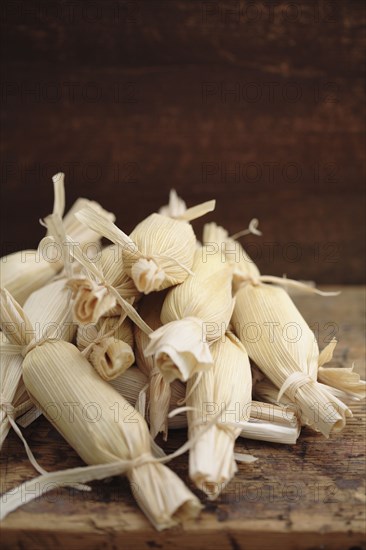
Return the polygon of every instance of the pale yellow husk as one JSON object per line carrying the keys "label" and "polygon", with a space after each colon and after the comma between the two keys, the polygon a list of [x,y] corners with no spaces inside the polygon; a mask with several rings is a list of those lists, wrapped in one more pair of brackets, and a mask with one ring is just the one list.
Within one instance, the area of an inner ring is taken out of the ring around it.
{"label": "pale yellow husk", "polygon": [[161,313],[162,326],[149,335],[150,342],[145,351],[145,356],[154,355],[157,367],[166,381],[170,382],[177,378],[186,381],[198,372],[211,368],[213,364],[209,344],[220,338],[225,332],[230,320],[234,304],[231,291],[232,283],[232,267],[226,263],[221,263],[219,256],[203,257],[202,249],[197,249],[195,255],[193,266],[194,275],[169,291],[164,301]]}
{"label": "pale yellow husk", "polygon": [[[195,235],[190,224],[185,221],[177,220],[156,213],[152,214],[138,224],[129,237],[113,224],[102,219],[91,210],[87,208],[77,213],[78,219],[102,235],[121,247],[123,267],[128,275],[132,278],[138,290],[146,294],[172,286],[182,282],[186,279],[191,270],[196,243]],[[201,215],[213,209],[214,201],[209,207],[205,207],[196,215]]]}
{"label": "pale yellow husk", "polygon": [[61,278],[50,283],[32,293],[25,302],[23,308],[34,328],[37,338],[40,339],[52,333],[57,339],[72,342],[76,333],[77,327],[73,321],[71,309],[70,305],[71,293],[66,285],[67,279]]}
{"label": "pale yellow husk", "polygon": [[189,460],[189,474],[196,486],[207,494],[211,499],[216,498],[234,475],[237,469],[234,457],[234,446],[236,438],[241,434],[241,428],[238,424],[249,420],[250,416],[252,380],[249,359],[244,347],[234,335],[227,333],[224,340],[213,343],[211,348],[214,361],[214,367],[208,371],[203,373],[197,385],[192,379],[187,382],[187,395],[189,438],[195,438],[207,421],[211,419],[213,414],[221,413],[218,423],[213,425],[199,437],[190,451]]}
{"label": "pale yellow husk", "polygon": [[[136,350],[136,362],[138,367],[148,378],[149,404],[148,414],[149,418],[151,435],[154,438],[162,431],[166,440],[168,433],[168,423],[167,418],[171,396],[171,390],[170,383],[165,380],[160,371],[156,366],[154,356],[145,356],[145,351],[150,341],[148,335],[137,326],[135,325],[134,329]],[[165,293],[161,292],[152,294],[143,298],[139,308],[139,312],[150,327],[155,330],[161,326],[160,315],[163,302],[165,298]]]}
{"label": "pale yellow husk", "polygon": [[159,214],[170,217],[171,218],[175,218],[179,219],[186,212],[187,208],[186,204],[182,198],[180,198],[174,189],[171,189],[169,196],[169,204],[162,206],[159,210]]}
{"label": "pale yellow husk", "polygon": [[[18,387],[22,385],[22,357],[19,355],[8,354],[1,350],[1,362],[0,375],[1,389],[0,424],[0,450],[11,428],[11,425],[9,419],[9,415],[14,415],[15,398]],[[1,344],[10,343],[3,332],[0,332],[0,340]]]}
{"label": "pale yellow husk", "polygon": [[[56,215],[52,215],[45,218],[45,223],[49,230],[50,237],[61,249],[65,258],[65,268],[67,279],[67,286],[72,289],[73,307],[73,320],[80,325],[96,324],[101,317],[121,314],[122,310],[135,321],[140,322],[145,330],[150,330],[139,316],[131,304],[135,297],[139,297],[139,293],[134,286],[133,282],[123,273],[119,271],[120,264],[117,265],[114,248],[109,248],[100,256],[91,259],[83,253],[82,248],[75,243],[64,231],[60,217]],[[85,274],[79,272],[75,277],[75,269],[71,257]]]}
{"label": "pale yellow husk", "polygon": [[109,288],[102,282],[94,281],[90,279],[81,277],[69,280],[67,284],[72,291],[73,307],[73,318],[76,323],[80,325],[84,325],[96,324],[100,318],[109,314],[114,313],[117,305],[116,297],[111,293]]}
{"label": "pale yellow husk", "polygon": [[344,427],[347,416],[352,416],[350,409],[340,400],[316,382],[318,369],[319,349],[314,335],[287,293],[280,287],[261,283],[255,286],[250,283],[242,287],[236,295],[236,304],[232,320],[234,329],[246,348],[249,355],[259,368],[273,383],[280,390],[278,401],[283,393],[300,408],[301,421],[327,437],[333,431],[339,431]]}
{"label": "pale yellow husk", "polygon": [[[317,380],[321,387],[324,386],[324,388],[342,401],[347,403],[365,398],[366,386],[366,382],[360,378],[360,375],[353,370],[354,366],[350,367],[323,367],[322,365],[332,360],[334,350],[337,342],[334,338],[322,351],[319,356]],[[266,400],[271,403],[277,403],[278,394],[278,390],[274,384],[266,377],[263,374],[254,385],[253,388],[254,394],[260,398]],[[282,394],[281,403],[295,406],[287,396]]]}
{"label": "pale yellow husk", "polygon": [[[73,323],[69,305],[70,297],[70,291],[65,287],[65,280],[59,280],[50,283],[32,293],[25,302],[24,310],[31,322],[36,335],[39,340],[49,335],[60,340],[72,341],[76,331],[76,327]],[[3,443],[10,428],[10,424],[7,414],[15,417],[29,408],[27,395],[22,378],[21,359],[20,355],[9,354],[6,350],[2,350],[1,356],[2,398],[7,404],[1,408],[1,415],[0,448]],[[2,334],[2,341],[6,343],[6,338]],[[18,407],[18,412],[13,409]]]}
{"label": "pale yellow husk", "polygon": [[16,297],[20,304],[24,304],[25,301],[30,294],[50,281],[63,266],[58,263],[51,263],[45,260],[39,252],[35,250],[27,250],[14,253],[0,259],[1,274],[0,281],[2,287],[7,289]]}
{"label": "pale yellow husk", "polygon": [[227,230],[220,226],[214,223],[210,223],[204,225],[203,236],[203,246],[207,255],[218,255],[222,262],[228,262],[233,268],[233,288],[234,294],[238,290],[242,283],[249,280],[257,281],[260,276],[260,271],[254,262],[246,252],[239,242],[229,236]]}
{"label": "pale yellow husk", "polygon": [[126,271],[121,263],[122,260],[121,255],[121,249],[119,245],[114,245],[112,244],[102,250],[101,267],[105,278],[119,293],[122,296],[126,299],[133,299],[135,303],[140,299],[141,294],[136,287],[132,279],[127,275]]}
{"label": "pale yellow husk", "polygon": [[[281,405],[277,405],[256,401],[252,401],[250,409],[250,417],[248,422],[244,422],[240,427],[241,429],[240,436],[249,439],[257,440],[275,443],[290,444],[295,444],[300,432],[300,423],[293,410]],[[148,377],[136,367],[132,367],[114,380],[110,382],[112,386],[128,400],[131,405],[135,406],[139,399],[141,393],[148,383]],[[169,412],[171,413],[179,408],[179,404],[184,400],[186,392],[186,385],[176,379],[171,385],[171,394],[169,406]],[[186,410],[181,412],[167,418],[168,425],[170,430],[182,429],[187,427],[187,421]],[[150,403],[148,402],[146,415],[149,422]]]}
{"label": "pale yellow husk", "polygon": [[[112,470],[114,475],[125,473],[134,488],[134,495],[141,508],[157,529],[170,527],[182,520],[197,516],[201,508],[199,501],[173,472],[154,458],[151,452],[149,431],[145,421],[112,386],[102,380],[87,360],[72,343],[57,341],[46,341],[34,347],[31,323],[19,306],[6,291],[2,291],[1,316],[2,328],[16,350],[20,347],[23,357],[23,378],[30,396],[57,429],[87,464],[99,466],[91,469],[81,468],[43,475],[24,485],[28,489],[25,502],[37,496],[29,490],[36,485],[42,489],[54,479],[56,484],[74,482],[84,482],[111,476]],[[1,517],[5,516],[24,502],[18,492],[7,495],[6,503],[2,506]],[[8,333],[9,320],[12,324],[12,333]],[[70,403],[79,404],[70,408]]]}
{"label": "pale yellow husk", "polygon": [[77,333],[77,347],[89,361],[101,377],[107,381],[112,380],[120,375],[126,370],[133,365],[135,359],[133,349],[134,340],[131,321],[127,318],[122,319],[118,317],[107,317],[100,319],[96,325],[79,326]]}
{"label": "pale yellow husk", "polygon": [[341,398],[349,399],[349,398],[357,400],[366,398],[366,381],[360,379],[360,375],[354,371],[354,364],[350,367],[343,367],[339,368],[335,367],[324,367],[323,365],[331,361],[333,357],[333,353],[337,343],[336,339],[333,339],[322,351],[319,356],[318,381],[340,392]]}
{"label": "pale yellow husk", "polygon": [[[117,378],[110,382],[112,386],[128,400],[131,405],[137,407],[141,397],[141,392],[144,392],[148,385],[149,381],[149,377],[144,374],[137,366],[133,366]],[[177,380],[170,385],[170,395],[168,411],[176,409],[180,400],[184,399],[186,390],[185,384]],[[185,411],[171,418],[166,420],[169,424],[169,428],[174,429],[187,428],[187,420]],[[146,395],[147,403],[145,412],[147,421],[151,424],[151,391],[147,390]]]}

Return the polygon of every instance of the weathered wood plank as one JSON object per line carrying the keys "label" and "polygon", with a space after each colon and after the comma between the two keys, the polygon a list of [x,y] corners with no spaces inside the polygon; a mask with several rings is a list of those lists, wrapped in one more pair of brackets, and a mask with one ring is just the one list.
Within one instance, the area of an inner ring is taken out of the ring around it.
{"label": "weathered wood plank", "polygon": [[[330,549],[364,548],[365,510],[364,476],[365,466],[365,409],[361,404],[353,407],[354,415],[342,433],[333,435],[327,440],[305,428],[296,446],[271,445],[259,442],[240,440],[237,445],[238,451],[253,453],[259,460],[251,465],[241,464],[237,475],[215,502],[205,502],[205,509],[199,519],[164,533],[156,533],[138,509],[126,481],[120,477],[101,483],[93,483],[93,493],[84,494],[68,489],[59,489],[41,497],[10,515],[2,524],[2,542],[4,548],[73,548],[110,549],[122,546],[137,548],[219,548],[240,548],[269,549],[279,545],[285,549],[323,548]],[[355,360],[357,371],[365,376],[364,303],[364,289],[356,287],[343,287],[340,297],[326,299],[317,297],[299,296],[295,298],[311,327],[319,323],[318,337],[322,348],[329,339],[332,331],[336,331],[339,342],[333,363],[348,366]],[[24,431],[25,435],[39,462],[50,470],[81,465],[81,460],[44,419],[40,419]],[[4,447],[1,468],[2,490],[17,486],[21,482],[34,476],[34,472],[27,460],[21,442],[11,433]],[[172,468],[189,484],[187,472],[187,456],[172,461]],[[185,441],[185,430],[174,433],[166,445],[166,451],[170,453]]]}

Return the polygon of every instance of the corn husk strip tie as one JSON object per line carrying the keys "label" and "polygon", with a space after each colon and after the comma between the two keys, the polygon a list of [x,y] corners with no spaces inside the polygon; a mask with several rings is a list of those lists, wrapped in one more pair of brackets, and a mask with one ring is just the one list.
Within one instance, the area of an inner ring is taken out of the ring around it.
{"label": "corn husk strip tie", "polygon": [[[157,458],[150,453],[145,453],[131,460],[120,460],[107,464],[79,467],[50,473],[46,473],[32,480],[27,481],[19,486],[17,491],[12,490],[2,495],[2,505],[0,509],[0,522],[10,513],[25,504],[53,489],[64,486],[75,486],[75,484],[84,484],[92,481],[99,480],[124,474],[128,474],[134,470],[146,464],[164,464],[186,453],[196,443],[196,437],[184,443],[181,447],[171,454]],[[203,426],[199,436],[217,422],[218,414],[209,422]]]}

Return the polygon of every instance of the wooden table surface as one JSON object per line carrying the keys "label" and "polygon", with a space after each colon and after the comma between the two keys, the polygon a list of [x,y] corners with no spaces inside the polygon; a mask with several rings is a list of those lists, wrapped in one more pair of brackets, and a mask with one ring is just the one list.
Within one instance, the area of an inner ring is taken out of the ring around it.
{"label": "wooden table surface", "polygon": [[[328,440],[308,429],[303,430],[296,446],[270,444],[240,439],[237,444],[237,451],[252,453],[259,458],[254,464],[239,464],[239,472],[216,502],[203,501],[205,507],[199,519],[161,533],[156,532],[138,509],[125,478],[115,478],[93,484],[93,493],[84,494],[68,489],[59,489],[37,499],[8,516],[2,525],[1,539],[3,548],[70,548],[106,549],[125,548],[156,548],[259,549],[263,550],[271,548],[298,549],[308,548],[353,550],[365,548],[365,493],[364,489],[365,453],[364,441],[365,427],[364,407],[359,404],[353,407],[354,415],[342,433],[333,435]],[[339,340],[334,359],[335,364],[350,366],[355,360],[357,372],[365,373],[364,350],[364,289],[360,287],[343,287],[341,296],[334,298],[299,296],[296,301],[307,320],[318,335],[321,349],[334,333]],[[49,470],[78,466],[82,463],[76,454],[44,419],[40,419],[23,431],[39,463]],[[3,447],[1,489],[7,490],[36,475],[19,440],[12,432]],[[193,488],[187,473],[187,455],[171,462],[172,468]],[[166,445],[166,451],[170,452],[185,441],[185,430],[175,433]]]}

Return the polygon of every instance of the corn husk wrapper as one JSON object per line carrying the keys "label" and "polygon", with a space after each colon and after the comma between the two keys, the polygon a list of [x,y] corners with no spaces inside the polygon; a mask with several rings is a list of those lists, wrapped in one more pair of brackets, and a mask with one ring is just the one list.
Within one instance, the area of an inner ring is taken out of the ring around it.
{"label": "corn husk wrapper", "polygon": [[0,259],[1,272],[1,286],[8,289],[19,301],[22,305],[30,294],[43,286],[53,278],[62,267],[59,263],[46,261],[36,250],[27,250],[14,253]]}
{"label": "corn husk wrapper", "polygon": [[[28,296],[36,290],[42,287],[54,277],[63,268],[63,262],[54,251],[47,249],[47,253],[39,250],[28,250],[16,252],[2,258],[0,262],[1,272],[1,287],[6,288],[22,306]],[[75,217],[75,211],[87,206],[97,213],[102,217],[114,221],[114,215],[105,211],[98,203],[84,199],[78,199],[68,213],[64,216],[63,223],[65,230],[74,240],[82,245],[93,243],[99,244],[100,236],[79,222]],[[53,213],[63,217],[65,204],[64,187],[64,173],[59,173],[52,177],[54,188],[54,202]]]}
{"label": "corn husk wrapper", "polygon": [[24,311],[31,322],[36,334],[38,340],[52,332],[57,339],[72,342],[76,333],[77,327],[73,321],[70,303],[71,293],[66,284],[67,280],[63,278],[54,281],[37,290],[30,295],[23,306]]}
{"label": "corn husk wrapper", "polygon": [[13,417],[21,427],[26,428],[40,416],[42,415],[42,411],[33,403],[29,396],[23,382],[21,387],[19,387],[14,398],[14,412]]}
{"label": "corn husk wrapper", "polygon": [[[241,426],[240,436],[249,439],[257,440],[275,443],[290,444],[295,444],[300,432],[300,423],[294,411],[287,407],[256,401],[252,401],[250,408],[250,417],[248,422],[244,422]],[[131,405],[135,406],[138,401],[141,392],[148,382],[148,378],[138,367],[132,367],[117,378],[110,382],[112,386],[128,400]],[[186,388],[184,384],[176,379],[171,385],[171,395],[169,407],[169,412],[173,414],[167,419],[169,429],[173,430],[187,428],[187,416],[185,411],[175,413],[180,403],[185,398]],[[147,406],[147,418],[149,421],[149,403]]]}
{"label": "corn husk wrapper", "polygon": [[202,248],[196,251],[193,266],[194,276],[188,278],[185,282],[169,291],[164,301],[161,313],[162,326],[149,335],[150,342],[145,351],[146,356],[154,355],[156,366],[166,381],[170,382],[177,378],[185,382],[198,372],[209,369],[213,366],[213,361],[209,346],[213,342],[221,337],[225,332],[230,320],[234,305],[231,291],[232,281],[232,268],[227,264],[223,264],[218,256],[210,256],[206,261],[202,254]]}
{"label": "corn husk wrapper", "polygon": [[[220,226],[214,223],[210,223],[204,225],[203,236],[203,245],[206,249],[206,254],[215,254],[221,257],[221,262],[228,262],[233,268],[233,291],[236,292],[243,282],[250,280],[257,281],[260,276],[260,272],[256,265],[238,241],[234,238],[229,236],[227,230]],[[255,219],[250,222],[249,229],[240,233],[243,235],[248,233],[252,233],[261,236],[261,232],[257,230],[258,221]]]}
{"label": "corn husk wrapper", "polygon": [[[45,220],[45,224],[52,235],[47,238],[61,247],[65,260],[65,270],[67,267],[67,286],[72,289],[73,307],[73,318],[76,323],[83,325],[96,324],[102,316],[113,315],[122,311],[134,321],[140,325],[143,330],[150,332],[152,331],[141,318],[131,303],[134,299],[129,293],[135,291],[133,285],[126,283],[126,277],[113,266],[109,256],[104,256],[104,263],[103,257],[92,260],[85,256],[80,247],[65,233],[59,215],[50,215]],[[85,270],[86,276],[73,276],[71,257]],[[111,280],[107,280],[106,275],[103,271],[104,266],[107,270],[107,277],[111,277]],[[127,294],[127,300],[122,294],[125,290]]]}
{"label": "corn husk wrapper", "polygon": [[[24,305],[24,310],[30,320],[38,340],[50,334],[59,339],[71,341],[75,335],[76,327],[72,322],[71,312],[67,312],[70,298],[70,291],[65,287],[65,280],[59,280],[50,283],[32,293],[27,299]],[[2,398],[6,405],[1,408],[0,449],[10,429],[10,422],[8,414],[15,418],[18,414],[13,408],[17,407],[20,411],[27,409],[28,396],[22,379],[21,356],[9,353],[5,350],[2,354],[1,362],[2,390]],[[6,337],[2,334],[3,343],[7,342]]]}
{"label": "corn husk wrapper", "polygon": [[159,210],[159,214],[173,218],[180,219],[182,215],[184,215],[187,210],[187,206],[183,199],[180,198],[174,189],[171,189],[169,196],[169,204],[162,206]]}
{"label": "corn husk wrapper", "polygon": [[[2,351],[1,356],[0,381],[1,381],[1,396],[0,419],[0,450],[11,428],[9,417],[14,415],[14,400],[18,387],[22,382],[22,357],[19,355],[8,354]],[[3,332],[0,332],[0,340],[2,344],[9,343],[9,341]]]}
{"label": "corn husk wrapper", "polygon": [[[167,288],[182,282],[186,279],[191,270],[196,243],[195,235],[191,226],[187,221],[178,220],[154,213],[138,224],[129,237],[113,224],[99,217],[90,209],[86,208],[81,210],[77,215],[78,219],[102,235],[121,247],[123,267],[128,275],[132,278],[138,290],[146,294]],[[186,214],[186,219],[193,219],[213,210],[215,205],[214,200],[191,209],[191,215]]]}
{"label": "corn husk wrapper", "polygon": [[[320,386],[324,388],[345,403],[351,403],[365,398],[365,392],[366,382],[360,379],[360,375],[353,371],[353,366],[349,368],[345,367],[323,367],[322,365],[332,360],[334,350],[337,342],[334,338],[322,351],[319,356],[318,365],[318,372],[317,379]],[[258,398],[263,399],[271,403],[278,403],[278,390],[274,384],[266,377],[262,374],[253,386],[253,392]],[[287,405],[294,405],[286,395],[282,395],[281,399],[281,403]]]}
{"label": "corn husk wrapper", "polygon": [[[171,385],[163,377],[160,371],[156,366],[154,356],[145,357],[145,351],[150,341],[148,335],[137,326],[135,325],[136,362],[138,367],[148,378],[148,384],[149,400],[148,414],[150,426],[150,430],[152,438],[156,437],[158,433],[163,432],[165,441],[167,439],[168,431],[168,422],[167,418],[171,399]],[[142,316],[150,327],[154,330],[158,329],[161,325],[160,314],[165,295],[164,293],[160,292],[145,297],[140,305],[139,311]],[[143,413],[144,407],[142,406],[140,412]]]}
{"label": "corn husk wrapper", "polygon": [[300,434],[301,428],[301,424],[292,404],[290,407],[277,404],[278,405],[253,400],[251,404],[251,413],[249,421],[242,429],[241,436],[250,439],[275,443],[290,444],[295,444]]}
{"label": "corn husk wrapper", "polygon": [[[70,280],[68,284],[73,291],[74,297],[74,319],[80,324],[97,323],[102,316],[114,316],[121,314],[121,307],[117,302],[115,294],[111,293],[109,286],[114,288],[123,299],[136,302],[142,296],[135,286],[132,280],[126,273],[123,267],[120,256],[120,250],[118,246],[113,245],[106,248],[102,251],[101,260],[97,266],[100,272],[98,277],[94,280],[89,277],[78,276]],[[83,265],[88,274],[90,265],[83,257]],[[81,259],[80,254],[76,257]]]}
{"label": "corn husk wrapper", "polygon": [[234,454],[234,442],[241,432],[240,424],[249,420],[250,416],[252,383],[250,365],[248,356],[243,346],[233,334],[227,333],[224,341],[217,341],[212,346],[212,353],[214,361],[214,367],[208,371],[203,373],[197,384],[192,379],[187,382],[187,412],[189,432],[189,438],[195,438],[207,421],[209,415],[216,414],[221,410],[220,422],[212,426],[199,437],[191,449],[189,457],[189,475],[197,487],[205,492],[211,498],[216,498],[234,475],[237,470]]}
{"label": "corn husk wrapper", "polygon": [[[110,383],[116,390],[128,400],[131,405],[138,409],[141,396],[141,392],[148,386],[149,378],[137,366],[133,366],[111,382]],[[169,411],[176,409],[179,401],[184,399],[186,390],[185,385],[181,382],[177,380],[170,385],[170,394]],[[176,429],[187,427],[187,420],[185,412],[183,412],[174,416],[168,420],[169,424],[169,428]],[[147,403],[145,412],[146,416],[146,420],[150,423],[151,409],[150,401],[152,393],[148,390],[146,394]]]}
{"label": "corn husk wrapper", "polygon": [[[317,383],[319,351],[315,336],[288,295],[282,288],[265,284],[247,284],[240,289],[236,296],[236,304],[232,320],[234,329],[246,348],[250,357],[279,390],[277,401],[285,394],[292,401],[297,404],[301,412],[301,421],[327,437],[333,431],[339,431],[344,427],[347,416],[352,416],[350,409],[341,401]],[[260,328],[260,337],[248,335],[248,327]]]}
{"label": "corn husk wrapper", "polygon": [[[137,501],[144,512],[158,530],[170,527],[182,520],[197,516],[201,508],[199,501],[185,486],[177,476],[152,455],[147,424],[138,412],[128,406],[128,402],[100,377],[75,346],[68,342],[56,341],[35,342],[31,324],[24,312],[6,291],[2,291],[1,316],[2,328],[14,347],[14,352],[20,350],[23,357],[23,378],[29,394],[45,415],[87,464],[96,466],[92,468],[79,468],[43,475],[24,485],[27,490],[8,494],[1,511],[2,518],[23,503],[32,499],[37,496],[30,490],[39,487],[44,493],[52,482],[52,487],[66,483],[81,483],[125,473],[133,487],[139,488],[133,492]],[[16,331],[9,334],[7,330],[8,319],[16,326]],[[70,410],[69,403],[79,403]],[[59,414],[54,414],[55,409]]]}
{"label": "corn husk wrapper", "polygon": [[[298,438],[301,426],[296,414],[294,404],[287,406],[257,401],[252,401],[249,421],[242,423],[240,437],[267,442],[283,444],[295,444]],[[139,401],[141,393],[148,384],[148,378],[138,367],[132,366],[121,375],[109,382],[134,408]],[[183,429],[187,427],[187,417],[185,411],[175,414],[178,406],[185,399],[186,387],[181,381],[175,380],[171,385],[171,394],[169,408],[169,413],[175,413],[167,418],[169,430]],[[17,408],[16,396],[14,400],[14,416],[22,427],[28,427],[42,412],[30,400],[27,393],[21,399],[23,404]],[[149,423],[150,409],[149,401],[146,406],[146,418]],[[146,397],[149,400],[149,392]]]}
{"label": "corn husk wrapper", "polygon": [[101,377],[107,381],[112,380],[120,375],[126,370],[133,365],[135,359],[133,349],[134,342],[131,321],[124,315],[122,319],[119,317],[113,317],[101,318],[96,325],[84,326],[79,326],[77,334],[77,347],[89,361]]}
{"label": "corn husk wrapper", "polygon": [[318,381],[334,390],[338,390],[340,397],[346,399],[360,400],[366,398],[366,381],[360,379],[360,375],[354,371],[354,365],[351,367],[343,367],[339,368],[335,367],[324,367],[323,365],[331,361],[333,357],[333,353],[337,343],[336,339],[332,339],[332,341],[324,348],[320,354],[318,364]]}

